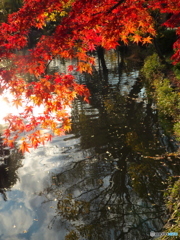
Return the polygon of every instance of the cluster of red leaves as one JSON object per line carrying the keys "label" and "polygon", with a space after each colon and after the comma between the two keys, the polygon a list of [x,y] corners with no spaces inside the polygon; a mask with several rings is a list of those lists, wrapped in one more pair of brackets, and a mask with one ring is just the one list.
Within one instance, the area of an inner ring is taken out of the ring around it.
{"label": "cluster of red leaves", "polygon": [[[78,96],[82,96],[87,100],[89,96],[89,92],[85,86],[77,84],[73,76],[69,74],[65,75],[58,73],[54,75],[47,75],[46,70],[48,62],[57,57],[68,59],[77,59],[77,66],[69,66],[69,71],[74,70],[91,73],[92,67],[94,60],[88,53],[95,50],[98,46],[102,46],[106,49],[113,49],[117,47],[120,41],[126,44],[130,41],[137,43],[141,42],[142,44],[151,43],[152,39],[156,34],[154,26],[154,21],[151,15],[151,11],[158,9],[161,13],[171,13],[172,17],[164,24],[169,27],[177,27],[177,34],[180,34],[179,24],[180,14],[180,0],[140,0],[136,1],[132,0],[65,0],[61,1],[57,0],[24,0],[24,4],[19,11],[9,15],[7,23],[2,23],[0,27],[0,55],[1,61],[8,59],[10,63],[6,69],[0,70],[1,77],[0,84],[1,92],[8,89],[14,97],[13,104],[17,106],[24,106],[24,111],[18,116],[9,115],[6,119],[9,123],[9,127],[5,132],[5,143],[10,146],[24,133],[20,148],[22,152],[28,151],[29,147],[36,147],[40,144],[52,139],[52,135],[60,135],[70,129],[70,119],[65,109],[71,106],[74,99]],[[56,22],[56,26],[51,34],[42,34],[35,46],[24,55],[19,50],[23,49],[27,46],[29,34],[32,28],[45,30],[50,18]],[[176,51],[173,57],[175,62],[180,62],[180,42],[178,39],[174,46]],[[43,113],[37,117],[34,116],[33,111],[34,106],[43,106]],[[37,81],[29,83],[22,77],[28,74],[35,77]],[[49,129],[51,133],[46,133],[39,129]]]}
{"label": "cluster of red leaves", "polygon": [[[43,144],[47,141],[51,140],[52,136],[56,135],[60,136],[71,129],[71,124],[68,112],[66,110],[71,107],[72,101],[78,96],[83,96],[84,100],[88,101],[89,95],[89,91],[84,85],[80,85],[75,82],[73,76],[65,74],[46,75],[37,82],[26,83],[23,79],[17,78],[7,82],[6,79],[9,75],[10,71],[4,71],[2,74],[4,81],[4,89],[8,89],[13,96],[14,96],[14,100],[12,102],[16,107],[23,106],[23,112],[16,116],[10,114],[4,119],[9,123],[9,127],[4,132],[5,140],[4,138],[4,143],[12,147],[14,146],[14,142],[21,136],[22,144],[21,142],[20,148],[23,152],[28,150],[31,146],[32,147],[36,148],[39,144]],[[44,107],[38,115],[39,116],[34,116],[33,111],[35,106]],[[43,130],[49,130],[48,132]]]}
{"label": "cluster of red leaves", "polygon": [[153,3],[153,8],[151,9],[159,9],[161,13],[167,13],[171,14],[171,16],[163,25],[169,28],[176,29],[177,39],[176,43],[175,41],[173,48],[174,47],[175,52],[172,57],[173,63],[174,64],[176,64],[180,62],[180,1],[178,0],[177,1],[173,0],[174,1],[168,0],[160,0],[162,1],[157,1],[157,4]]}

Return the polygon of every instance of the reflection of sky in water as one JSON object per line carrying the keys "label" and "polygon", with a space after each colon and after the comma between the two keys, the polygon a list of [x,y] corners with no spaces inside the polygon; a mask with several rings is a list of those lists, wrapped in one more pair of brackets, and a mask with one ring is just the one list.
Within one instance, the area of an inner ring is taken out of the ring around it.
{"label": "reflection of sky in water", "polygon": [[[7,192],[7,200],[5,203],[0,196],[0,223],[1,221],[0,230],[0,239],[5,240],[28,239],[35,240],[40,239],[47,240],[51,239],[55,240],[64,239],[65,230],[60,228],[62,227],[58,225],[58,235],[55,229],[47,229],[50,222],[55,214],[56,201],[51,201],[48,203],[43,203],[46,199],[39,194],[45,188],[49,186],[51,177],[51,171],[56,169],[61,166],[65,166],[69,159],[61,156],[60,152],[64,151],[78,140],[67,141],[63,141],[66,137],[63,138],[58,138],[54,139],[53,143],[49,143],[46,147],[41,147],[38,149],[34,150],[30,153],[26,153],[25,158],[23,161],[23,167],[18,169],[19,181],[12,187],[11,191]],[[76,156],[76,161],[79,157],[81,156]]]}
{"label": "reflection of sky in water", "polygon": [[127,94],[131,91],[132,87],[134,84],[136,80],[139,75],[139,71],[134,71],[129,74],[123,73],[120,79],[118,75],[114,76],[114,75],[110,73],[109,76],[109,83],[115,86],[119,83],[120,93],[123,95],[129,95]]}

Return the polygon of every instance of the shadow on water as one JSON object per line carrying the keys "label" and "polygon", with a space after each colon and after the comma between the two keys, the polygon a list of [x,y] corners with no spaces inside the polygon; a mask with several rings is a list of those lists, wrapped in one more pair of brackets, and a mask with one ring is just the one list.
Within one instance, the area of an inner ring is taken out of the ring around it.
{"label": "shadow on water", "polygon": [[114,82],[104,84],[104,81],[99,80],[96,72],[93,77],[84,79],[91,92],[91,96],[90,105],[77,100],[74,104],[72,112],[72,136],[65,140],[70,141],[74,139],[81,139],[78,147],[67,149],[67,153],[70,154],[70,158],[75,159],[77,155],[81,153],[82,158],[77,161],[71,161],[64,170],[61,169],[52,176],[53,185],[43,193],[46,197],[51,193],[57,200],[56,216],[52,220],[50,227],[52,227],[56,222],[56,226],[64,224],[68,230],[66,239],[96,239],[100,240],[109,239],[135,239],[139,240],[144,239],[151,239],[150,234],[151,231],[160,232],[167,216],[163,202],[163,191],[166,190],[168,178],[179,173],[179,168],[177,164],[178,157],[174,153],[179,148],[173,138],[165,135],[158,121],[158,111],[153,107],[153,103],[147,99],[142,81],[133,73],[128,79],[126,75],[126,85],[133,82],[133,85],[127,90],[122,92],[122,86],[125,76],[122,75],[120,80],[115,78]]}
{"label": "shadow on water", "polygon": [[10,149],[2,144],[2,138],[0,134],[0,191],[2,198],[6,201],[8,200],[6,195],[6,191],[10,190],[13,185],[15,185],[18,179],[18,177],[17,172],[18,168],[22,167],[20,159],[22,158],[22,154],[18,153],[16,150],[10,151]]}

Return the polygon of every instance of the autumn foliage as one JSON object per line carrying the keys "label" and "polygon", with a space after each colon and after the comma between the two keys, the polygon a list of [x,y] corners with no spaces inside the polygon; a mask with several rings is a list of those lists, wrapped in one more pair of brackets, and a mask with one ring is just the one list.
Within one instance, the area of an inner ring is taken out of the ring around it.
{"label": "autumn foliage", "polygon": [[[177,35],[180,35],[180,0],[110,0],[50,0],[24,0],[23,5],[18,11],[9,15],[8,20],[0,25],[0,58],[2,63],[5,62],[4,67],[0,69],[0,94],[7,90],[14,96],[13,104],[18,107],[23,106],[23,112],[18,116],[8,115],[5,120],[10,124],[4,133],[6,145],[12,146],[17,139],[21,139],[21,144],[20,148],[22,152],[29,151],[29,147],[35,147],[48,141],[55,135],[61,135],[71,128],[70,118],[66,110],[70,106],[76,97],[81,96],[88,102],[89,93],[88,89],[83,85],[78,84],[73,76],[73,71],[84,72],[91,73],[94,59],[89,53],[95,50],[99,45],[106,49],[114,49],[120,44],[127,44],[131,41],[137,43],[150,44],[156,35],[155,21],[152,12],[158,11],[162,14],[170,14],[168,20],[163,23],[166,27],[176,28]],[[76,59],[76,64],[68,66],[67,74],[59,73],[48,75],[47,70],[49,62],[56,58],[67,59]],[[172,58],[176,64],[180,59],[180,37],[174,44],[175,52]],[[30,36],[33,30],[41,33],[34,45],[30,47]],[[34,106],[43,106],[43,112],[38,116],[34,116]],[[30,76],[33,81],[28,81],[26,76]]]}

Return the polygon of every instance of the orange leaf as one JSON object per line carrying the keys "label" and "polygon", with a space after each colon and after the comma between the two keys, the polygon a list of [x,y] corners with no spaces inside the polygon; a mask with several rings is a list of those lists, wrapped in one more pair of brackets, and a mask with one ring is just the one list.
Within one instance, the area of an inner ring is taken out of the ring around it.
{"label": "orange leaf", "polygon": [[8,140],[7,145],[11,148],[15,147],[14,146],[14,140]]}
{"label": "orange leaf", "polygon": [[46,134],[46,139],[47,141],[51,141],[53,136],[50,134]]}
{"label": "orange leaf", "polygon": [[148,43],[152,43],[152,38],[149,36],[145,38],[143,38],[142,42],[144,43],[142,44]]}
{"label": "orange leaf", "polygon": [[26,114],[33,113],[33,106],[26,106],[24,111],[25,111]]}
{"label": "orange leaf", "polygon": [[4,131],[4,135],[7,137],[9,137],[11,132],[10,131],[9,129],[5,129]]}
{"label": "orange leaf", "polygon": [[15,105],[17,109],[19,106],[22,106],[22,99],[20,98],[16,98],[18,99],[15,99],[11,102],[13,102],[13,105]]}
{"label": "orange leaf", "polygon": [[137,43],[141,42],[142,38],[140,35],[134,35],[133,39],[134,37],[134,40],[133,41]]}
{"label": "orange leaf", "polygon": [[33,138],[32,141],[32,146],[35,148],[37,148],[40,142],[37,138]]}
{"label": "orange leaf", "polygon": [[21,153],[28,152],[29,152],[30,145],[26,142],[24,140],[21,144],[19,149],[23,152]]}
{"label": "orange leaf", "polygon": [[36,146],[38,146],[40,142],[36,136],[37,135],[33,134],[30,139],[33,147],[36,148],[38,147]]}
{"label": "orange leaf", "polygon": [[39,139],[41,144],[43,144],[44,146],[46,139],[46,137],[45,136],[41,136],[43,137],[39,137],[41,138]]}
{"label": "orange leaf", "polygon": [[64,135],[64,130],[62,128],[58,128],[54,130],[54,134],[60,136]]}
{"label": "orange leaf", "polygon": [[8,145],[8,140],[9,139],[5,138],[3,140],[3,145],[6,145],[4,146]]}

